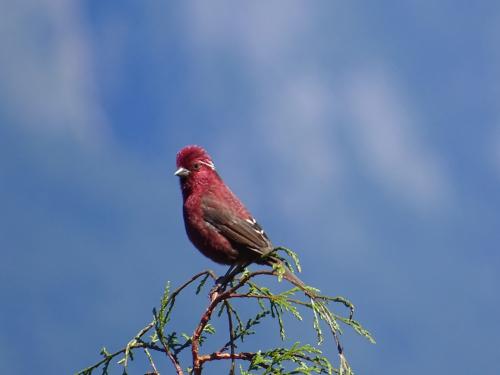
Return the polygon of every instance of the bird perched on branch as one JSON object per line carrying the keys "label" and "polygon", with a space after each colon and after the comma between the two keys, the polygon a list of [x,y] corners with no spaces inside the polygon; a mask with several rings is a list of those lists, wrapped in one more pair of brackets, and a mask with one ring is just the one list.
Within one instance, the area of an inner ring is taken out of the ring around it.
{"label": "bird perched on branch", "polygon": [[[174,175],[179,176],[183,199],[183,212],[186,231],[190,240],[201,253],[217,263],[231,266],[226,276],[234,275],[253,262],[271,266],[282,261],[273,256],[261,257],[273,250],[273,246],[268,236],[256,220],[223,181],[217,172],[214,164],[208,153],[202,148],[198,146],[186,146],[177,155],[176,161],[177,169]],[[286,266],[284,277],[297,284],[304,285]]]}
{"label": "bird perched on branch", "polygon": [[[271,253],[274,248],[268,236],[252,215],[221,179],[209,154],[202,148],[198,146],[188,146],[180,150],[176,159],[177,168],[175,175],[180,177],[180,182],[183,198],[183,210],[185,226],[187,234],[192,243],[207,257],[220,264],[231,265],[219,285],[223,287],[230,280],[252,262],[270,266],[279,265],[284,272],[282,276],[301,289],[310,298],[312,307],[328,325],[334,337],[341,360],[345,367],[347,363],[343,355],[343,351],[337,333],[338,325],[334,316],[326,306],[327,299],[309,288],[279,259]],[[354,309],[350,304],[351,311],[350,320]]]}

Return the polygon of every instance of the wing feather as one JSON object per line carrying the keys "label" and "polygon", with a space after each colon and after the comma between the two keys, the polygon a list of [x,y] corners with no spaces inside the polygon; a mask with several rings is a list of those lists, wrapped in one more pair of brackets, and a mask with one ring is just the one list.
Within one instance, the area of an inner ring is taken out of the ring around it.
{"label": "wing feather", "polygon": [[261,227],[254,218],[250,217],[246,218],[241,218],[238,214],[222,204],[217,200],[211,197],[204,197],[202,200],[202,205],[204,220],[213,227],[230,242],[235,249],[241,252],[242,258],[255,258],[272,250],[272,246],[271,242]]}

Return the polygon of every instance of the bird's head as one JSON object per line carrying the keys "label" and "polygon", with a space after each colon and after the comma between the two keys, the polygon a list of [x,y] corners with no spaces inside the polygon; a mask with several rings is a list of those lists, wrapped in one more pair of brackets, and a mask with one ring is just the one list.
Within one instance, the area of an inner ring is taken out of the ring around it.
{"label": "bird's head", "polygon": [[191,146],[187,146],[180,150],[177,155],[176,162],[177,169],[174,174],[181,178],[181,183],[188,183],[195,180],[202,180],[218,174],[215,173],[215,166],[209,154],[202,148],[198,146],[193,145]]}

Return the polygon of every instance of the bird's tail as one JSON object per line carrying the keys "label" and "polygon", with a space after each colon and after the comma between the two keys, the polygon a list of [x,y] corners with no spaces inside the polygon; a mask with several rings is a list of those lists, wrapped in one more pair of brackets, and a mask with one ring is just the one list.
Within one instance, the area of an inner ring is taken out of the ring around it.
{"label": "bird's tail", "polygon": [[283,278],[284,278],[292,283],[298,287],[302,290],[308,295],[309,295],[307,291],[305,290],[306,284],[294,273],[285,265],[280,261],[281,264],[284,269]]}

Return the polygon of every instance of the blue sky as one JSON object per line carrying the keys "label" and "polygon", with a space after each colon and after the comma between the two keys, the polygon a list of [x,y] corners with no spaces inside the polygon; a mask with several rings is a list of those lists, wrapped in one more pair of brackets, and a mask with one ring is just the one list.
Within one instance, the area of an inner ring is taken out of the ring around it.
{"label": "blue sky", "polygon": [[[500,6],[492,2],[347,2],[190,2],[126,1],[122,2],[33,0],[0,4],[0,197],[3,214],[0,218],[0,297],[3,302],[0,318],[0,373],[71,373],[96,360],[103,344],[111,350],[121,346],[148,321],[167,279],[177,285],[206,266],[224,272],[199,255],[186,238],[181,218],[181,196],[173,174],[176,152],[186,144],[200,144],[209,150],[222,176],[264,226],[275,243],[294,248],[301,256],[304,280],[330,294],[347,296],[356,303],[358,318],[377,336],[377,346],[370,345],[349,332],[345,336],[347,354],[358,374],[474,373],[494,374],[498,371],[500,326],[495,322],[500,313],[499,275],[500,209]],[[191,300],[184,300],[185,317],[178,324],[187,327],[199,316]],[[305,336],[307,327],[296,327],[298,333]]]}

